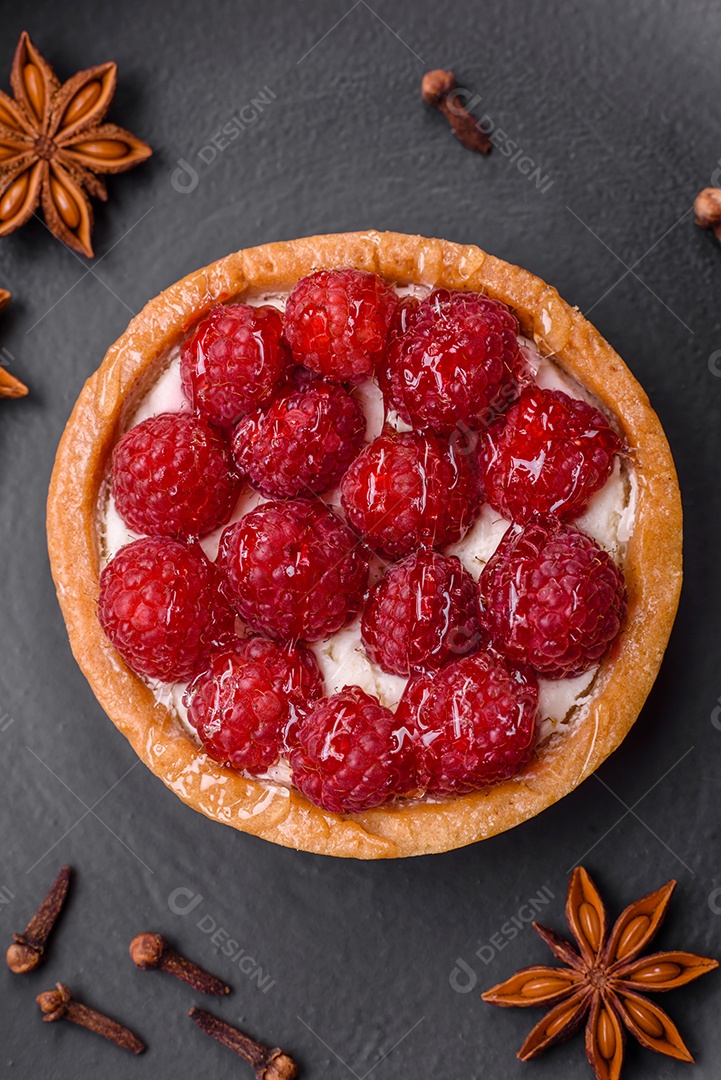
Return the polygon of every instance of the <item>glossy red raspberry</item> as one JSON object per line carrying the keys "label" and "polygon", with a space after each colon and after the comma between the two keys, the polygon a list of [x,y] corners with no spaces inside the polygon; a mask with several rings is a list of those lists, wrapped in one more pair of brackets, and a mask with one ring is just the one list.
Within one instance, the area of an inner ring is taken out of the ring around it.
{"label": "glossy red raspberry", "polygon": [[375,274],[354,269],[319,270],[299,281],[288,299],[285,315],[285,335],[296,361],[332,380],[354,382],[369,377],[385,355],[390,324],[398,299],[393,289]]}
{"label": "glossy red raspberry", "polygon": [[359,404],[340,386],[317,379],[304,388],[287,391],[276,396],[267,409],[258,409],[244,417],[235,429],[232,442],[235,461],[253,487],[269,498],[290,498],[322,493],[337,484],[348,466],[364,445],[365,419]]}
{"label": "glossy red raspberry", "polygon": [[184,538],[202,536],[228,521],[238,497],[241,485],[223,436],[203,421],[187,413],[164,413],[141,422],[124,434],[113,451],[111,484],[115,505],[126,524],[135,532]]}
{"label": "glossy red raspberry", "polygon": [[415,785],[415,759],[410,739],[399,727],[392,712],[356,686],[349,686],[331,697],[321,699],[294,729],[294,744],[289,752],[293,783],[312,803],[329,812],[355,814],[379,806],[395,796],[409,792]]}
{"label": "glossy red raspberry", "polygon": [[394,339],[404,335],[407,331],[420,303],[419,299],[411,295],[407,295],[400,298],[392,318],[390,327],[389,346]]}
{"label": "glossy red raspberry", "polygon": [[420,782],[431,795],[461,795],[515,775],[531,758],[535,744],[539,686],[531,669],[515,667],[503,656],[493,651],[484,651],[448,664],[437,673],[422,675],[408,683],[396,715],[396,721],[411,732],[416,746]]}
{"label": "glossy red raspberry", "polygon": [[509,528],[496,551],[484,568],[480,581],[482,616],[496,645],[514,662],[530,664],[539,675],[552,679],[576,676],[597,664],[620,633],[626,615],[627,603],[623,573],[606,552],[591,538],[573,526],[553,519],[535,519],[521,528]]}
{"label": "glossy red raspberry", "polygon": [[264,771],[277,762],[284,750],[284,736],[287,726],[323,692],[322,678],[315,658],[309,650],[291,645],[280,645],[263,638],[253,638],[217,652],[211,657],[208,669],[196,678],[187,690],[188,719],[196,729],[206,751],[214,760],[254,774]]}
{"label": "glossy red raspberry", "polygon": [[380,581],[371,589],[364,607],[361,627],[363,641],[368,658],[387,672],[402,676],[417,672],[437,670],[448,658],[461,656],[477,648],[480,641],[476,583],[457,558],[445,556],[433,551],[418,551],[390,567]]}
{"label": "glossy red raspberry", "polygon": [[254,307],[246,304],[216,305],[198,325],[193,335],[184,345],[181,354],[181,376],[184,393],[191,404],[206,420],[219,426],[232,426],[243,415],[268,400],[289,369],[290,354],[283,336],[283,321],[279,311],[269,306]]}
{"label": "glossy red raspberry", "polygon": [[437,289],[415,307],[410,306],[405,314],[405,333],[399,332],[395,323],[385,366],[379,370],[381,385],[387,397],[404,420],[416,429],[450,432],[460,423],[487,424],[506,408],[518,393],[517,376],[526,368],[518,347],[519,323],[503,302],[477,293]]}
{"label": "glossy red raspberry", "polygon": [[503,515],[516,522],[526,522],[534,513],[551,514],[563,520],[573,519],[584,512],[592,495],[603,486],[613,470],[614,455],[623,450],[623,442],[602,414],[587,402],[571,398],[563,392],[533,386],[524,389],[519,399],[504,416],[489,427],[482,443],[481,460],[487,501]]}
{"label": "glossy red raspberry", "polygon": [[349,521],[373,549],[393,559],[404,555],[420,546],[439,546],[459,541],[476,517],[480,508],[481,495],[474,456],[464,453],[445,437],[413,432],[398,433],[387,427],[351,464],[341,483],[342,503]]}
{"label": "glossy red raspberry", "polygon": [[236,597],[239,611],[252,629],[285,639],[320,640],[344,626],[357,612],[367,585],[368,573],[367,554],[344,523],[321,502],[296,501],[263,503],[224,530],[221,539],[218,561]]}
{"label": "glossy red raspberry", "polygon": [[232,637],[235,617],[221,592],[221,577],[199,548],[165,537],[140,538],[121,549],[102,571],[99,586],[98,616],[105,634],[133,670],[142,675],[168,682],[185,680],[193,676],[206,660],[213,648]]}

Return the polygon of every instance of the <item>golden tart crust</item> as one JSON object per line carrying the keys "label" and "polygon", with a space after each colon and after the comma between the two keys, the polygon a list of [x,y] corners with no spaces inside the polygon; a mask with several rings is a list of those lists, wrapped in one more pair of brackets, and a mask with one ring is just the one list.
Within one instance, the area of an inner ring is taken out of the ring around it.
{"label": "golden tart crust", "polygon": [[[59,446],[49,492],[48,535],[51,566],[73,653],[105,711],[148,767],[185,802],[211,818],[285,846],[336,856],[369,859],[419,855],[457,848],[514,827],[560,799],[588,777],[622,741],[636,719],[657,675],[675,616],[681,584],[682,510],[676,474],[667,440],[646,395],[617,354],[589,322],[537,276],[472,247],[411,235],[370,231],[319,236],[265,245],[232,254],[191,274],[150,301],[111,348],[78,399]],[[627,624],[596,680],[593,697],[566,731],[545,743],[522,775],[484,790],[443,802],[399,803],[352,816],[330,814],[310,804],[299,792],[244,777],[213,762],[194,745],[170,710],[156,701],[150,689],[124,663],[103,634],[97,616],[99,554],[97,515],[110,455],[137,400],[153,382],[160,360],[213,304],[250,293],[286,289],[314,269],[351,266],[375,272],[391,282],[483,291],[506,302],[519,316],[523,333],[613,412],[632,451],[638,487],[634,527],[624,564],[629,600]]]}

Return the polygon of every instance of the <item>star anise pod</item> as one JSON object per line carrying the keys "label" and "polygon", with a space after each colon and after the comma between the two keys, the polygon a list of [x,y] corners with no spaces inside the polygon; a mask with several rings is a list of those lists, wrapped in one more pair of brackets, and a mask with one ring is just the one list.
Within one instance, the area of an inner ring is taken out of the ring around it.
{"label": "star anise pod", "polygon": [[107,198],[105,183],[98,174],[126,171],[146,159],[153,150],[126,130],[115,125],[101,123],[114,94],[117,81],[117,64],[110,62],[81,71],[62,84],[24,31],[15,52],[10,78],[14,99],[0,91],[0,236],[8,235],[26,222],[41,204],[47,225],[55,236],[77,251],[92,258],[91,235],[94,217],[87,193],[103,200]]}
{"label": "star anise pod", "polygon": [[718,967],[718,961],[679,951],[661,952],[640,956],[661,926],[676,882],[672,881],[626,908],[609,933],[607,915],[596,886],[583,868],[575,869],[570,880],[565,915],[579,950],[553,931],[538,924],[532,924],[556,957],[567,965],[562,968],[539,966],[527,968],[481,995],[485,1001],[502,1006],[554,1006],[533,1029],[518,1053],[520,1060],[530,1060],[552,1046],[571,1037],[586,1020],[586,1054],[598,1080],[618,1080],[622,1068],[626,1027],[644,1047],[683,1061],[694,1061],[672,1020],[644,994],[675,989]]}
{"label": "star anise pod", "polygon": [[[28,391],[27,387],[20,381],[3,368],[0,363],[0,398],[17,398],[27,395]],[[11,298],[10,291],[0,288],[0,312],[9,304]]]}

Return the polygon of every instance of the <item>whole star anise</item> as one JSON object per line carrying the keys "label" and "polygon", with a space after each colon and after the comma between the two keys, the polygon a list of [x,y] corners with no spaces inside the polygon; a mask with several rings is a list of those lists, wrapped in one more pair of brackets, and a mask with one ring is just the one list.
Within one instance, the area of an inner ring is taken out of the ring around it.
{"label": "whole star anise", "polygon": [[111,62],[83,70],[62,84],[24,31],[15,52],[10,78],[14,99],[0,90],[0,236],[8,235],[29,220],[40,202],[47,225],[55,236],[77,251],[92,258],[91,235],[94,215],[86,192],[105,201],[107,195],[105,184],[97,173],[117,173],[134,167],[152,154],[151,148],[127,131],[113,124],[101,124],[116,89],[118,67]]}
{"label": "whole star anise", "polygon": [[532,1030],[517,1055],[521,1060],[529,1060],[576,1033],[586,1017],[586,1054],[598,1080],[618,1080],[622,1068],[625,1038],[624,1025],[643,1046],[682,1061],[694,1061],[674,1024],[663,1011],[643,994],[676,989],[718,966],[718,961],[675,950],[640,956],[659,929],[676,883],[672,881],[626,908],[608,934],[607,914],[596,887],[583,867],[575,869],[570,880],[565,914],[579,951],[553,931],[538,924],[532,924],[556,957],[568,966],[561,968],[538,966],[527,968],[481,995],[485,1001],[502,1006],[554,1006]]}
{"label": "whole star anise", "polygon": [[[22,397],[28,394],[28,389],[22,382],[12,375],[0,364],[0,398],[15,398]],[[0,288],[0,312],[9,304],[11,298],[10,291]]]}

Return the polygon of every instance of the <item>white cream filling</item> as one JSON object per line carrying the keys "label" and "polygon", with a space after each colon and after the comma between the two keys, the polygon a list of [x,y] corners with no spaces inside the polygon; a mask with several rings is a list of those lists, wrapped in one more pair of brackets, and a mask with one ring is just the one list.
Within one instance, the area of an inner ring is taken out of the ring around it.
{"label": "white cream filling", "polygon": [[[389,707],[396,708],[408,680],[385,672],[365,655],[358,619],[323,641],[311,645],[322,672],[327,694],[333,694],[347,685],[357,685]],[[626,545],[632,533],[635,509],[636,481],[632,465],[617,458],[610,480],[592,498],[586,512],[573,523],[596,540],[619,564],[623,563]],[[592,698],[598,667],[574,679],[539,680],[539,738],[541,743],[579,718]],[[486,503],[464,539],[441,550],[457,557],[476,580],[510,524]],[[160,413],[191,410],[183,394],[180,376],[180,347],[175,347],[169,354],[161,374],[140,403],[128,427]],[[541,357],[532,340],[518,339],[539,387],[559,390],[603,408],[593,396],[549,359]],[[98,524],[102,565],[111,559],[119,549],[137,538],[120,517],[107,484],[103,488]],[[383,397],[376,383],[369,380],[353,390],[366,416],[368,443],[380,433],[383,426]],[[188,723],[183,698],[185,684],[149,682],[157,701],[170,709],[194,739],[198,738]],[[235,521],[267,499],[250,489],[243,490],[230,521]],[[200,540],[209,559],[215,560],[223,526]],[[249,298],[245,301],[256,305],[271,304],[283,311],[286,295],[272,294]],[[265,779],[289,783],[288,765],[282,761],[265,775]],[[343,517],[338,489],[323,494],[322,499]],[[419,285],[397,289],[400,294],[422,296],[431,289]],[[399,418],[391,414],[388,421],[400,431],[408,427]],[[381,574],[380,560],[372,561],[371,582]]]}

